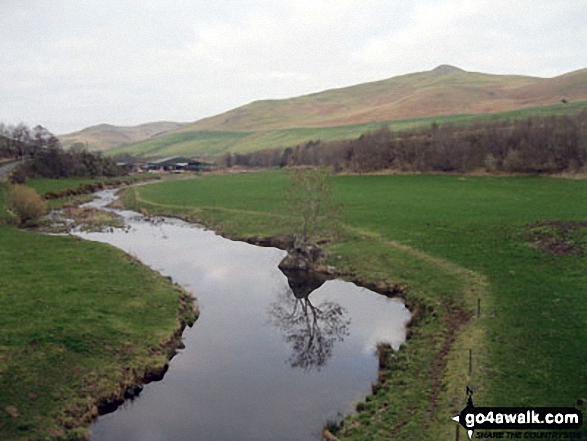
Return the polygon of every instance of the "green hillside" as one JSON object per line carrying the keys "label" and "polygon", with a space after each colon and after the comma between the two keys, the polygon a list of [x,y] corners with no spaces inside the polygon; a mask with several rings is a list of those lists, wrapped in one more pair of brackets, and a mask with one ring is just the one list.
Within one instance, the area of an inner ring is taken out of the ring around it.
{"label": "green hillside", "polygon": [[391,130],[399,131],[428,126],[434,122],[441,124],[451,123],[460,124],[469,124],[473,122],[484,122],[508,118],[513,119],[527,117],[533,115],[542,115],[575,113],[587,108],[587,100],[572,103],[540,106],[481,115],[471,114],[452,115],[361,124],[326,127],[311,127],[258,131],[191,131],[172,133],[110,150],[107,154],[128,153],[139,156],[156,156],[220,154],[227,152],[238,152],[243,153],[270,148],[291,146],[312,140],[328,141],[358,137],[367,131],[375,130],[386,124]]}

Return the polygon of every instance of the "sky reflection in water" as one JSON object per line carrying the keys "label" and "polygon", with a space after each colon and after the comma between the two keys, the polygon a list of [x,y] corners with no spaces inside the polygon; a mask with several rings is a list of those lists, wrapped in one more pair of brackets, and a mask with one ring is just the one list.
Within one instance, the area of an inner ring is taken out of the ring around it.
{"label": "sky reflection in water", "polygon": [[411,316],[400,300],[393,300],[340,280],[329,281],[305,288],[294,279],[289,280],[276,266],[286,253],[273,248],[262,248],[240,242],[234,242],[177,220],[154,224],[131,212],[122,212],[130,226],[129,232],[99,233],[80,233],[84,238],[110,243],[128,252],[196,294],[201,313],[195,325],[184,333],[185,348],[173,359],[164,380],[146,386],[139,398],[124,405],[114,413],[101,417],[92,428],[92,441],[113,440],[137,441],[174,440],[318,440],[322,428],[328,419],[352,412],[355,403],[363,399],[377,377],[376,343],[385,341],[397,348],[405,340],[405,325]]}

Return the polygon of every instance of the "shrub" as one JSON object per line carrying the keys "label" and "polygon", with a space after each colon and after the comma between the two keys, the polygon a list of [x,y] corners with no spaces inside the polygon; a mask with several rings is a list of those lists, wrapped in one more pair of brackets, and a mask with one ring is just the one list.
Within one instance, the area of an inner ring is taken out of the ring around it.
{"label": "shrub", "polygon": [[505,171],[510,172],[514,172],[525,171],[526,168],[524,163],[520,154],[517,150],[510,150],[507,154],[503,162],[503,167]]}
{"label": "shrub", "polygon": [[8,209],[12,212],[20,226],[32,225],[36,225],[40,219],[46,212],[46,205],[42,198],[36,193],[34,189],[20,185],[14,185],[9,188],[7,198]]}
{"label": "shrub", "polygon": [[26,182],[27,177],[25,172],[22,166],[19,166],[11,173],[10,178],[10,182],[14,184],[25,184]]}
{"label": "shrub", "polygon": [[494,155],[490,153],[489,153],[485,156],[484,161],[485,170],[488,172],[495,172],[497,168],[497,161]]}

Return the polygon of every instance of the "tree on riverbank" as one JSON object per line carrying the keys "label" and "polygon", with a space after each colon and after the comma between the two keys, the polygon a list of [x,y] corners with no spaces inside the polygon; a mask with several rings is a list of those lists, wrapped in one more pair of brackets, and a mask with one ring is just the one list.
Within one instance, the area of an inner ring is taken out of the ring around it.
{"label": "tree on riverbank", "polygon": [[317,240],[318,236],[329,235],[337,230],[339,214],[342,210],[342,206],[334,202],[332,191],[332,186],[329,180],[330,174],[330,169],[326,168],[311,169],[299,168],[290,169],[288,176],[291,184],[286,190],[284,199],[285,205],[285,227],[288,233],[292,234],[294,238],[294,248],[303,249]]}

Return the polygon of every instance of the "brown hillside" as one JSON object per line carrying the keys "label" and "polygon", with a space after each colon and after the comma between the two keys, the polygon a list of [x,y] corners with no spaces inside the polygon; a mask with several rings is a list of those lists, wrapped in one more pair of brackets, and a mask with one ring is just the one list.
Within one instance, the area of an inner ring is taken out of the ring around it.
{"label": "brown hillside", "polygon": [[130,144],[144,140],[165,132],[179,128],[183,124],[172,122],[155,122],[132,126],[117,126],[106,124],[102,124],[86,128],[80,131],[58,136],[65,148],[71,147],[75,143],[82,143],[92,150],[104,151],[118,146]]}
{"label": "brown hillside", "polygon": [[498,75],[469,72],[455,67],[443,65],[429,71],[405,75],[375,82],[317,93],[289,99],[257,101],[230,111],[186,125],[175,131],[211,130],[218,131],[249,131],[282,129],[302,127],[325,127],[466,113],[477,114],[519,109],[524,107],[559,103],[563,98],[570,100],[587,100],[587,68],[550,79],[522,76]]}

